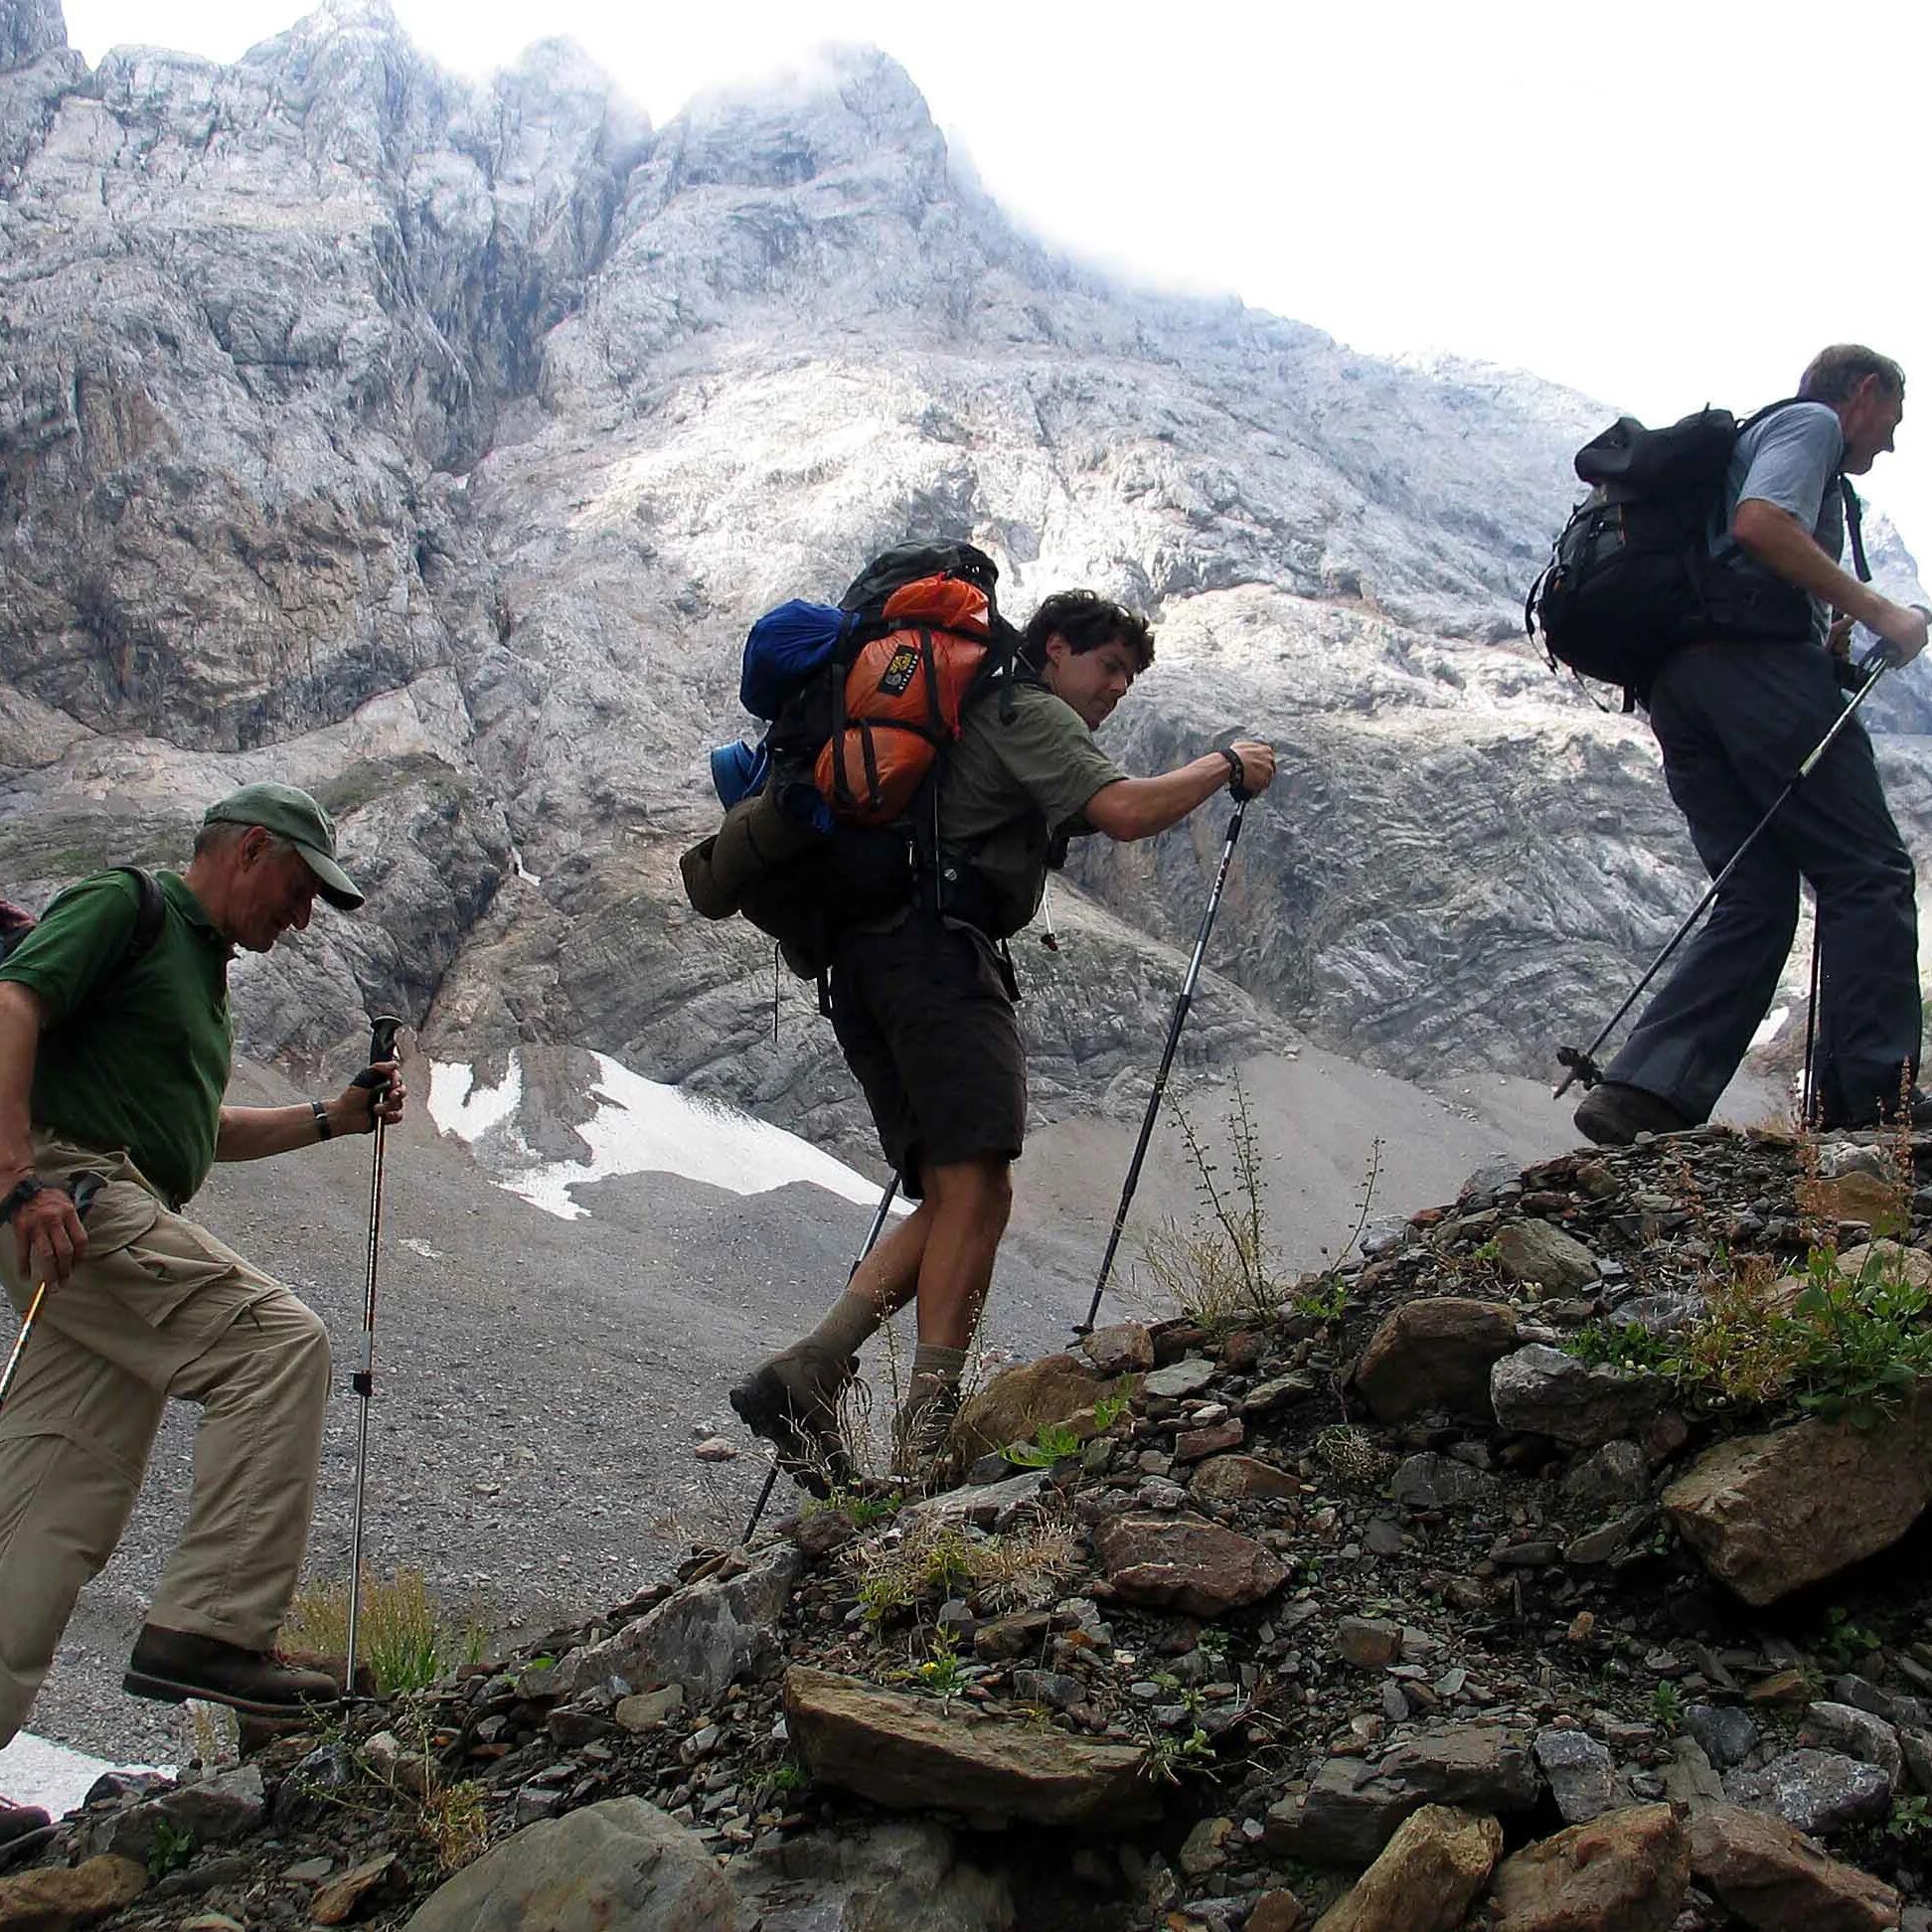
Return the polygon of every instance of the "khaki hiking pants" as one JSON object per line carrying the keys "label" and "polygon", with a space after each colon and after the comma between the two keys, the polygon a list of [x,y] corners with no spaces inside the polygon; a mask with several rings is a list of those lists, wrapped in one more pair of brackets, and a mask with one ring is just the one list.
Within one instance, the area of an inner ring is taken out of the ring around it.
{"label": "khaki hiking pants", "polygon": [[[201,1404],[188,1523],[149,1611],[152,1623],[262,1650],[270,1645],[296,1587],[309,1525],[331,1369],[324,1325],[289,1291],[159,1201],[131,1161],[36,1134],[36,1172],[51,1180],[89,1170],[109,1177],[87,1216],[88,1253],[65,1286],[50,1289],[0,1420],[0,1746],[22,1727],[81,1588],[111,1555],[130,1515],[168,1396]],[[0,1280],[23,1315],[33,1289],[21,1276],[12,1227],[0,1229]]]}

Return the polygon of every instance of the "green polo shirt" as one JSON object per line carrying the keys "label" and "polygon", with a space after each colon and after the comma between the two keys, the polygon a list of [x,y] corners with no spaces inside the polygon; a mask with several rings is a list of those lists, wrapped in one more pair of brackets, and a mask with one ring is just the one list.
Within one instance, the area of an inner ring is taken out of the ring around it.
{"label": "green polo shirt", "polygon": [[122,957],[133,930],[139,903],[138,882],[123,872],[109,872],[87,879],[59,896],[31,933],[0,964],[0,980],[24,984],[42,999],[47,1019],[36,1059],[30,1109],[33,1126],[103,1151],[123,1150],[176,1210],[200,1188],[214,1160],[221,1106],[230,1076],[233,1035],[226,982],[231,949],[184,881],[170,872],[156,875],[164,899],[164,921],[150,950],[95,1003],[90,997]]}

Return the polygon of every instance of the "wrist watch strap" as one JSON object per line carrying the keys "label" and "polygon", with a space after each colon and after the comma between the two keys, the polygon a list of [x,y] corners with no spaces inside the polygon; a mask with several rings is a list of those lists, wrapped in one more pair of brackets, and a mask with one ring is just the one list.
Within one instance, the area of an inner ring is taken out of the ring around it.
{"label": "wrist watch strap", "polygon": [[18,1210],[28,1202],[51,1185],[37,1176],[29,1175],[16,1184],[0,1201],[0,1224],[10,1224]]}

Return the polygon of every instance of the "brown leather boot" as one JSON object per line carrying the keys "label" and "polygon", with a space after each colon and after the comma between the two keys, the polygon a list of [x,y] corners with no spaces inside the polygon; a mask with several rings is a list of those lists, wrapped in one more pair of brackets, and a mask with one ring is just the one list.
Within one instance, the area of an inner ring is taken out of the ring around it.
{"label": "brown leather boot", "polygon": [[840,1398],[857,1373],[857,1358],[840,1358],[805,1341],[768,1360],[729,1391],[729,1402],[747,1428],[776,1447],[780,1466],[798,1484],[820,1499],[851,1480],[852,1470],[838,1420]]}
{"label": "brown leather boot", "polygon": [[131,1694],[177,1703],[193,1698],[225,1704],[246,1714],[269,1717],[286,1716],[312,1705],[334,1703],[341,1695],[335,1679],[322,1672],[287,1666],[270,1652],[249,1650],[222,1640],[148,1624],[139,1635],[123,1680],[123,1689]]}

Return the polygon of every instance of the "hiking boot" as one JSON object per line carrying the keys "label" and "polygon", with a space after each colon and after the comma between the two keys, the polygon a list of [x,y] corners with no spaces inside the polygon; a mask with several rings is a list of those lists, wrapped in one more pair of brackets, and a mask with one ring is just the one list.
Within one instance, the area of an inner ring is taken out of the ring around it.
{"label": "hiking boot", "polygon": [[49,1812],[38,1807],[18,1806],[0,1799],[0,1848],[6,1848],[33,1834],[47,1830],[51,1823]]}
{"label": "hiking boot", "polygon": [[956,1379],[932,1374],[913,1375],[894,1421],[892,1469],[897,1476],[924,1476],[948,1451],[952,1426],[962,1400]]}
{"label": "hiking boot", "polygon": [[1686,1130],[1695,1124],[1668,1102],[1646,1090],[1617,1082],[1603,1082],[1592,1089],[1574,1111],[1574,1125],[1594,1144],[1609,1146],[1629,1146],[1640,1133],[1663,1134]]}
{"label": "hiking boot", "polygon": [[800,1343],[765,1362],[728,1392],[730,1404],[749,1431],[774,1445],[780,1467],[800,1486],[820,1499],[851,1482],[852,1470],[840,1427],[838,1402],[857,1372],[857,1358],[839,1358],[807,1343]]}
{"label": "hiking boot", "polygon": [[325,1673],[287,1665],[270,1652],[249,1650],[221,1640],[148,1624],[139,1635],[123,1679],[123,1690],[131,1694],[172,1702],[200,1699],[224,1704],[249,1715],[284,1718],[309,1706],[339,1701],[337,1681]]}

